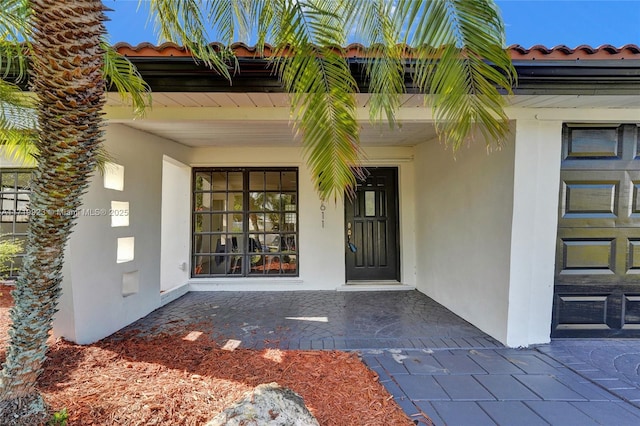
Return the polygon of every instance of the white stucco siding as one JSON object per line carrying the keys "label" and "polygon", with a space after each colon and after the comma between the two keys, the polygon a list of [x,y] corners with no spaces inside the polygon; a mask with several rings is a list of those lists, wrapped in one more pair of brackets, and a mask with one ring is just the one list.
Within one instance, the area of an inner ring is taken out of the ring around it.
{"label": "white stucco siding", "polygon": [[515,160],[515,174],[513,178],[513,220],[511,240],[511,259],[508,328],[505,342],[508,346],[517,347],[549,342],[553,299],[554,273],[558,210],[558,193],[559,187],[562,138],[562,122],[520,119],[516,123]]}
{"label": "white stucco siding", "polygon": [[[66,252],[64,274],[63,295],[54,326],[54,334],[84,344],[98,340],[129,324],[160,306],[161,236],[161,207],[163,154],[185,162],[186,148],[178,144],[120,125],[107,126],[106,137],[106,147],[116,163],[124,166],[124,189],[120,191],[104,187],[102,174],[98,173],[92,178],[90,187],[83,200],[84,211],[96,211],[95,215],[83,214],[79,216]],[[112,227],[109,212],[112,201],[129,202],[129,226]],[[134,257],[132,261],[117,263],[117,238],[135,237]]]}
{"label": "white stucco siding", "polygon": [[162,176],[162,203],[161,250],[161,291],[168,291],[187,283],[190,269],[189,255],[191,227],[191,168],[169,156],[164,155],[163,159]]}
{"label": "white stucco siding", "polygon": [[436,141],[431,141],[420,144],[415,148],[416,190],[416,233],[417,237],[416,262],[417,267],[416,288],[502,342],[506,342],[508,314],[511,233],[513,206],[514,144],[509,140],[501,150],[488,153],[483,140],[477,140],[468,147],[461,148],[454,158],[453,154]]}

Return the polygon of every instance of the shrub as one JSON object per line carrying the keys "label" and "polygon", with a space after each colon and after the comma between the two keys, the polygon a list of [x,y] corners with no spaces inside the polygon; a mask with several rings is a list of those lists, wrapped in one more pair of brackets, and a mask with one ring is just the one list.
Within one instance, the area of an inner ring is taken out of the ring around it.
{"label": "shrub", "polygon": [[14,242],[5,240],[6,241],[0,241],[0,279],[4,278],[6,273],[12,269],[13,269],[15,255],[16,255],[22,251],[22,244]]}

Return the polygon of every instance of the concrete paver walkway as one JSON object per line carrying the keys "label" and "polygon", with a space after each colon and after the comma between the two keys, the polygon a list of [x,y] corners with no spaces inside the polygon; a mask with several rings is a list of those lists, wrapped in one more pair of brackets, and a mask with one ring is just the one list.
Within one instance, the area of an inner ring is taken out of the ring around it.
{"label": "concrete paver walkway", "polygon": [[[516,349],[500,348],[496,349],[408,350],[399,351],[395,350],[364,351],[363,360],[379,374],[382,382],[409,416],[420,419],[423,412],[437,424],[465,425],[640,425],[640,409],[618,392],[612,392],[541,351],[550,347],[556,347],[554,343],[539,349]],[[634,396],[638,393],[637,385],[626,384],[625,392],[632,392]]]}
{"label": "concrete paver walkway", "polygon": [[640,425],[640,340],[557,340],[550,344],[528,349],[508,349],[418,291],[381,292],[211,292],[189,293],[128,327],[146,334],[170,329],[178,323],[210,328],[211,334],[220,346],[232,339],[240,341],[242,347],[257,348],[358,350],[365,363],[379,374],[381,381],[408,415],[420,424],[426,423],[425,414],[438,425]]}

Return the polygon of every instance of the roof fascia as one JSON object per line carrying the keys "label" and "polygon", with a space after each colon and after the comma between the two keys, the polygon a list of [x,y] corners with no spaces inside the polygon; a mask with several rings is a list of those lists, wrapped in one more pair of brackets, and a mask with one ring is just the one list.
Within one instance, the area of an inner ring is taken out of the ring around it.
{"label": "roof fascia", "polygon": [[[625,95],[640,94],[640,60],[513,60],[518,77],[517,86],[513,89],[516,94],[564,94],[571,95],[580,94]],[[231,84],[216,72],[188,57],[131,57],[130,59],[138,68],[145,79],[155,92],[220,92],[283,92],[282,87],[266,59],[238,57],[239,72],[234,74]],[[363,67],[365,58],[349,58],[351,69],[361,92],[367,93],[367,86]],[[405,78],[408,93],[417,93],[418,89],[411,84],[410,63],[408,65]]]}

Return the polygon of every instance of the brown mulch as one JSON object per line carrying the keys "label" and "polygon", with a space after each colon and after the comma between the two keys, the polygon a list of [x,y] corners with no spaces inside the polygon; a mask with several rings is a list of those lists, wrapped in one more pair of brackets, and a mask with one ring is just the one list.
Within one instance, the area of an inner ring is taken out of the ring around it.
{"label": "brown mulch", "polygon": [[[322,425],[414,425],[379,382],[377,375],[366,367],[355,354],[336,351],[288,351],[269,349],[260,351],[247,349],[225,350],[217,347],[203,331],[192,325],[182,329],[178,327],[170,333],[146,338],[132,335],[117,335],[92,345],[82,346],[61,340],[52,344],[39,387],[47,403],[55,410],[66,408],[70,416],[69,425],[157,425],[161,424],[202,425],[258,384],[276,382],[297,392],[303,397],[307,406]],[[0,360],[4,359],[8,313],[11,302],[8,288],[0,285]],[[429,420],[425,417],[420,419],[425,424]]]}

